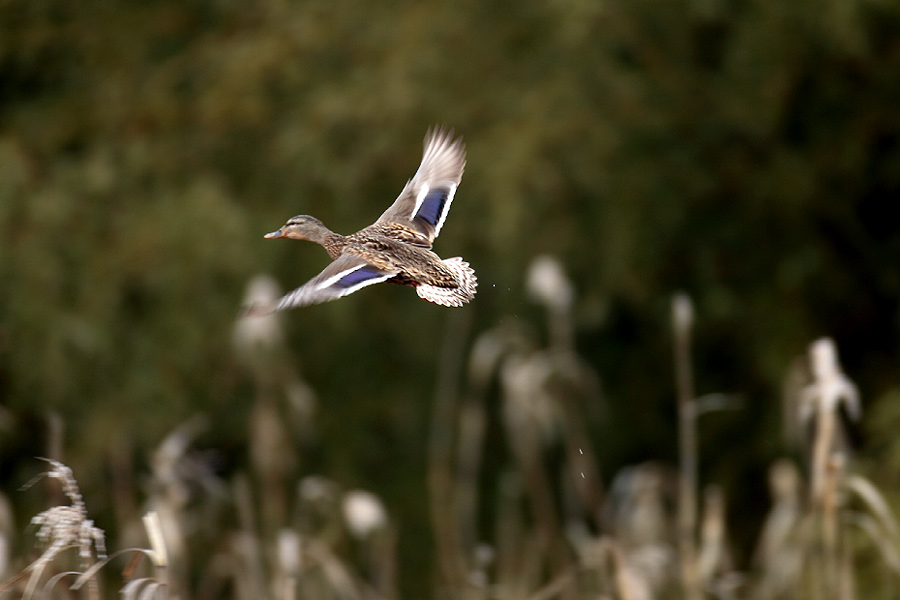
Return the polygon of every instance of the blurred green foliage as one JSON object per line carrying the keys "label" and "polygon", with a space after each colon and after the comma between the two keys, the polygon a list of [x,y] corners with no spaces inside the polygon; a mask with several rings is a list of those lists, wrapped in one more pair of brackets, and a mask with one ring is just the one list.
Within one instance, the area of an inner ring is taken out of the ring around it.
{"label": "blurred green foliage", "polygon": [[[819,334],[835,336],[846,368],[870,400],[897,385],[900,230],[892,209],[900,188],[900,4],[887,0],[681,0],[371,3],[330,0],[188,1],[0,0],[0,404],[7,415],[0,436],[0,477],[10,491],[40,468],[22,458],[45,453],[45,413],[58,412],[66,426],[64,459],[74,467],[87,497],[104,483],[100,457],[122,450],[140,454],[197,411],[215,416],[207,441],[241,464],[251,391],[230,350],[231,329],[250,276],[271,270],[286,288],[303,283],[328,260],[318,247],[261,239],[295,213],[315,214],[336,231],[348,233],[367,225],[391,202],[418,163],[423,132],[435,122],[453,126],[467,141],[469,163],[454,209],[435,248],[445,256],[463,255],[477,270],[481,289],[472,307],[474,331],[501,321],[530,322],[534,312],[521,289],[527,263],[540,252],[561,257],[579,289],[577,344],[604,381],[607,428],[596,432],[606,472],[639,459],[671,456],[675,444],[667,308],[671,292],[684,288],[697,302],[697,391],[742,391],[749,400],[742,415],[712,418],[700,450],[715,448],[702,467],[740,486],[741,467],[777,455],[777,391],[787,362]],[[428,419],[446,313],[401,288],[369,289],[336,303],[295,311],[285,319],[290,347],[321,401],[319,446],[300,465],[379,492],[407,527],[399,543],[412,572],[427,573],[423,471]]]}

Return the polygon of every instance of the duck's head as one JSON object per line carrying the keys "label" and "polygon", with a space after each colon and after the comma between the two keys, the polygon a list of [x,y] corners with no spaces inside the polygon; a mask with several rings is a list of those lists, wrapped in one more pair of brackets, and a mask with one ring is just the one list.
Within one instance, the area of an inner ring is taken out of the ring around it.
{"label": "duck's head", "polygon": [[319,241],[328,230],[321,221],[313,217],[306,215],[298,215],[288,220],[285,225],[278,230],[267,234],[264,237],[268,239],[281,238],[287,238],[301,240]]}

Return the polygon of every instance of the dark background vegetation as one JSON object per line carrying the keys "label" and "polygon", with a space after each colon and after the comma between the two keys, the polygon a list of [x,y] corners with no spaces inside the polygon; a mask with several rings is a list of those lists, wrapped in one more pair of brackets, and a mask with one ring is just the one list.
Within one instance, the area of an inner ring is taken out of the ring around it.
{"label": "dark background vegetation", "polygon": [[[475,267],[481,287],[468,315],[470,337],[498,323],[515,323],[544,336],[538,310],[523,291],[527,266],[544,253],[560,258],[576,286],[576,348],[602,379],[602,404],[591,430],[605,480],[625,465],[649,459],[673,460],[676,442],[668,303],[675,290],[689,292],[697,312],[697,392],[740,392],[743,410],[710,416],[701,426],[701,480],[723,483],[745,547],[765,509],[764,465],[785,451],[780,432],[779,389],[788,363],[819,335],[834,336],[846,371],[860,385],[866,410],[898,393],[900,227],[894,212],[900,187],[900,5],[890,0],[657,0],[481,2],[217,1],[0,0],[0,483],[23,521],[36,511],[16,489],[43,467],[31,457],[47,455],[48,414],[59,415],[65,432],[61,459],[72,466],[99,526],[112,528],[105,488],[114,456],[128,455],[143,473],[150,450],[173,428],[199,412],[214,422],[202,438],[223,478],[246,467],[251,383],[230,349],[233,323],[250,277],[268,271],[287,289],[321,270],[328,258],[314,245],[261,239],[295,213],[315,214],[337,232],[350,233],[374,221],[416,169],[426,128],[445,123],[466,138],[467,172],[436,248],[443,256],[463,255]],[[423,597],[433,581],[425,479],[428,434],[439,356],[451,311],[422,302],[407,289],[380,285],[334,303],[293,311],[283,321],[293,363],[317,394],[316,435],[296,449],[294,476],[316,473],[380,494],[400,528],[400,582],[406,597]],[[891,452],[890,437],[875,437],[881,444],[863,442],[862,455],[881,460]],[[484,470],[495,474],[509,456],[495,443]],[[890,491],[900,471],[887,460],[878,475]]]}

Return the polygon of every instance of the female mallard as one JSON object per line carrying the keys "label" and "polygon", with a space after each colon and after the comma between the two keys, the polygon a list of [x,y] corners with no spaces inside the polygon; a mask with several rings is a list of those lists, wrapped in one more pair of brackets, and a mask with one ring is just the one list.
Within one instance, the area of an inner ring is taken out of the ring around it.
{"label": "female mallard", "polygon": [[414,287],[421,298],[445,306],[461,306],[475,296],[477,282],[474,272],[460,256],[444,260],[431,251],[432,243],[442,228],[465,167],[465,150],[461,139],[453,139],[453,133],[439,128],[426,133],[423,159],[413,178],[409,180],[396,200],[375,223],[353,234],[345,236],[332,232],[319,219],[304,215],[293,217],[277,231],[267,234],[266,238],[287,238],[313,241],[323,246],[333,260],[317,277],[281,298],[271,307],[273,311],[330,301],[356,291],[363,287],[384,281]]}

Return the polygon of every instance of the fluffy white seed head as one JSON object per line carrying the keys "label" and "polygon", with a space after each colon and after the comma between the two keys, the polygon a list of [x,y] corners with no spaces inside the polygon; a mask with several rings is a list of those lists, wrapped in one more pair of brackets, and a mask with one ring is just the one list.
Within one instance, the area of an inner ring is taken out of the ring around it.
{"label": "fluffy white seed head", "polygon": [[[233,343],[236,350],[240,355],[249,355],[258,349],[266,350],[280,345],[282,341],[282,330],[277,313],[271,312],[265,314],[249,316],[237,320],[233,334]],[[281,290],[273,278],[267,275],[256,275],[248,284],[243,303],[244,306],[271,306],[281,295]]]}
{"label": "fluffy white seed head", "polygon": [[384,527],[387,523],[387,514],[381,501],[372,493],[362,490],[352,490],[345,494],[342,505],[344,517],[349,530],[356,538],[365,538],[371,533]]}
{"label": "fluffy white seed head", "polygon": [[837,351],[834,341],[830,338],[822,338],[812,343],[810,349],[810,358],[813,375],[816,381],[823,381],[834,378],[840,374],[840,367],[838,362]]}
{"label": "fluffy white seed head", "polygon": [[675,330],[681,335],[686,335],[690,330],[693,325],[694,317],[694,312],[692,300],[686,293],[680,292],[673,297],[672,304],[672,317]]}
{"label": "fluffy white seed head", "polygon": [[532,262],[528,272],[527,287],[529,294],[537,301],[554,310],[561,311],[567,311],[571,306],[574,300],[574,289],[559,261],[552,257],[544,255],[538,257]]}

